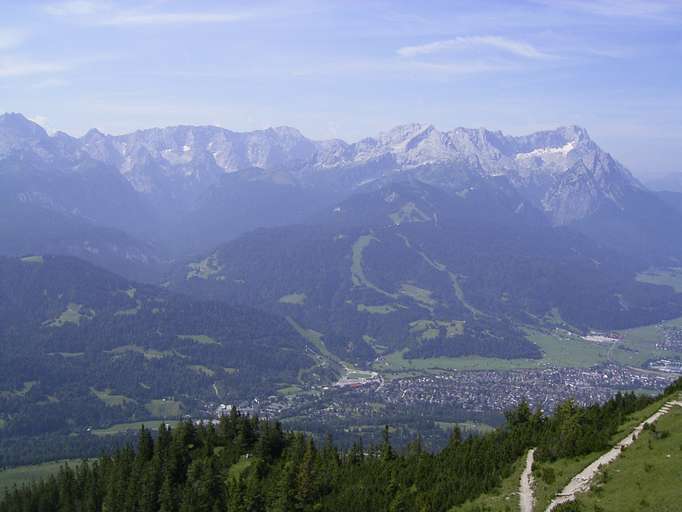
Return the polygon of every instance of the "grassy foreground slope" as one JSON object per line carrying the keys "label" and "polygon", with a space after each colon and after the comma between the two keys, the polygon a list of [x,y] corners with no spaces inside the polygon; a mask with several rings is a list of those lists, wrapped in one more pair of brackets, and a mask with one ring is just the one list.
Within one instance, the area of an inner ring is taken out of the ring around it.
{"label": "grassy foreground slope", "polygon": [[578,499],[574,510],[614,512],[623,512],[647,510],[662,512],[679,511],[682,501],[682,408],[675,407],[642,434],[637,441],[614,462],[602,471],[591,491]]}

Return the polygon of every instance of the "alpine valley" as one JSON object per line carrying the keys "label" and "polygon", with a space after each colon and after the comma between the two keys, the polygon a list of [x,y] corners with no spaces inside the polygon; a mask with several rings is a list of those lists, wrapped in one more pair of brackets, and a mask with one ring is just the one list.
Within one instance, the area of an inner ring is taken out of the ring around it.
{"label": "alpine valley", "polygon": [[475,430],[500,423],[503,411],[525,399],[547,410],[571,395],[586,404],[607,399],[620,390],[661,391],[682,368],[682,197],[679,190],[649,190],[577,125],[515,137],[484,129],[440,129],[412,123],[354,143],[310,140],[289,126],[244,133],[211,126],[155,128],[113,137],[92,129],[79,139],[60,132],[51,135],[20,114],[0,115],[0,446],[8,464],[22,459],[17,437],[34,435],[36,460],[63,457],[71,433],[89,439],[119,424],[182,417],[209,418],[231,404],[314,433],[331,424],[342,442],[377,435],[387,421],[398,427],[397,439],[409,439],[416,429],[433,445],[442,444],[453,417]]}

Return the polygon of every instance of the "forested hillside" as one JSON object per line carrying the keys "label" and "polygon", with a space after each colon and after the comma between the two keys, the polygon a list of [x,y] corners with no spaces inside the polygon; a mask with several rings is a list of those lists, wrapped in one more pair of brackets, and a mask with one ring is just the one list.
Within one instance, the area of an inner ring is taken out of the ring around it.
{"label": "forested hillside", "polygon": [[[271,393],[280,383],[299,382],[299,374],[316,363],[305,351],[305,342],[287,322],[269,314],[244,307],[231,307],[221,303],[192,300],[153,286],[137,284],[74,258],[33,256],[20,259],[0,259],[0,390],[0,438],[108,425],[112,422],[153,417],[176,417],[187,412],[200,401],[228,401]],[[311,372],[306,376],[314,381],[324,377]]]}
{"label": "forested hillside", "polygon": [[[511,472],[512,465],[532,446],[538,446],[539,461],[578,456],[607,448],[611,437],[628,415],[651,403],[652,399],[630,394],[618,396],[604,404],[581,409],[568,401],[555,416],[547,417],[523,405],[508,412],[506,425],[488,434],[463,439],[458,429],[453,430],[448,447],[434,455],[423,450],[418,437],[404,453],[397,453],[390,444],[390,427],[386,427],[383,444],[369,447],[355,446],[345,453],[337,450],[329,438],[320,444],[304,434],[283,432],[279,424],[244,416],[234,409],[215,425],[184,423],[171,430],[162,428],[155,439],[144,427],[140,432],[136,449],[128,447],[94,463],[65,468],[55,477],[8,494],[0,506],[0,512],[94,511],[186,512],[241,511],[333,511],[366,510],[409,511],[445,511],[494,488]],[[667,390],[672,393],[682,389],[682,380]]]}
{"label": "forested hillside", "polygon": [[[194,296],[252,305],[293,319],[305,328],[320,332],[328,349],[345,360],[364,363],[391,352],[404,350],[407,358],[474,355],[503,358],[540,358],[540,350],[527,339],[522,326],[563,322],[585,332],[590,329],[618,329],[653,323],[682,315],[682,295],[670,288],[650,285],[634,280],[642,263],[572,231],[532,222],[537,213],[529,206],[525,214],[514,214],[503,199],[484,189],[470,192],[475,199],[466,199],[414,180],[379,186],[319,213],[305,225],[256,230],[176,268],[170,279],[171,288]],[[492,202],[483,214],[479,206],[485,198]]]}

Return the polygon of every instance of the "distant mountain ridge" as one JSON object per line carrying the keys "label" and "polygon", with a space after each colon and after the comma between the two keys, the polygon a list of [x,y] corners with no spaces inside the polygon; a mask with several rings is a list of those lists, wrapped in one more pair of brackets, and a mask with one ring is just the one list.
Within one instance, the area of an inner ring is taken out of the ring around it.
{"label": "distant mountain ridge", "polygon": [[[569,126],[524,136],[508,136],[499,131],[459,128],[441,132],[432,125],[408,124],[352,144],[339,140],[315,141],[307,138],[294,128],[281,127],[242,133],[211,126],[181,126],[141,130],[126,135],[110,136],[93,129],[78,139],[59,133],[50,137],[39,127],[16,113],[0,116],[0,155],[6,155],[11,148],[31,149],[47,161],[89,158],[117,169],[136,191],[143,193],[164,192],[181,200],[180,191],[191,195],[218,183],[221,175],[256,168],[281,174],[270,179],[303,184],[318,183],[324,170],[324,175],[364,167],[364,172],[349,184],[353,187],[397,172],[412,171],[425,181],[456,188],[464,175],[477,177],[503,176],[551,217],[555,224],[566,224],[592,213],[604,202],[619,206],[625,190],[643,188],[629,171],[593,142],[584,128]],[[433,172],[434,168],[447,167],[447,172]]]}
{"label": "distant mountain ridge", "polygon": [[[503,216],[511,217],[532,212],[537,221],[559,226],[571,226],[600,238],[605,231],[607,241],[627,251],[642,249],[629,241],[654,232],[653,252],[677,252],[677,246],[670,248],[668,224],[675,224],[680,214],[638,182],[626,168],[596,144],[582,127],[568,126],[523,136],[509,136],[495,130],[458,128],[443,132],[431,125],[409,124],[351,144],[338,139],[315,142],[291,127],[280,127],[241,133],[213,126],[180,126],[140,130],[129,134],[112,136],[93,129],[79,139],[60,132],[52,135],[20,114],[0,115],[0,180],[7,203],[75,216],[85,223],[123,231],[181,257],[198,253],[255,228],[301,223],[324,208],[396,180],[417,180],[472,202],[468,209],[486,212],[493,202],[505,205]],[[159,258],[151,253],[141,257],[151,262]],[[661,239],[665,249],[657,251]]]}

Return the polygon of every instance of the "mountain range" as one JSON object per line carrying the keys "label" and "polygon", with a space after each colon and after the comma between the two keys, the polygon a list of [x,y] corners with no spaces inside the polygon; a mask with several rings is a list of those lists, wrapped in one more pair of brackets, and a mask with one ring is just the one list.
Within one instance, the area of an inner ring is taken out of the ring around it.
{"label": "mountain range", "polygon": [[652,192],[590,138],[583,128],[570,126],[519,137],[481,129],[440,130],[413,123],[355,143],[311,140],[287,126],[242,134],[216,127],[181,126],[110,136],[93,129],[78,139],[62,133],[51,134],[19,114],[4,114],[0,119],[0,346],[3,368],[0,398],[6,411],[4,434],[61,430],[73,425],[102,424],[154,415],[175,403],[191,411],[210,401],[236,401],[333,382],[349,370],[382,371],[384,362],[467,357],[540,362],[545,355],[533,336],[550,336],[558,329],[577,338],[593,330],[607,331],[651,324],[682,316],[682,292],[640,275],[652,267],[682,267],[682,201],[678,192]]}
{"label": "mountain range", "polygon": [[[339,140],[315,141],[307,138],[294,128],[282,127],[243,133],[208,126],[181,126],[137,131],[126,135],[110,136],[93,129],[78,139],[60,132],[52,135],[18,113],[0,116],[0,175],[5,207],[9,215],[15,208],[49,233],[57,215],[61,225],[80,224],[117,230],[114,244],[97,243],[94,236],[62,246],[48,245],[47,249],[84,257],[98,264],[121,257],[129,264],[118,265],[117,272],[129,265],[128,275],[137,278],[168,259],[195,254],[255,228],[297,223],[350,196],[396,180],[415,179],[462,198],[469,197],[477,210],[506,207],[505,216],[524,216],[556,226],[572,226],[593,236],[604,230],[608,243],[636,250],[626,237],[645,236],[651,250],[664,246],[667,257],[675,249],[666,238],[672,208],[637,181],[628,170],[597,145],[583,128],[570,126],[519,137],[482,129],[456,129],[442,132],[429,125],[409,124],[352,144]],[[7,253],[30,252],[32,245],[9,232]],[[44,252],[46,236],[40,236],[34,252]]]}

